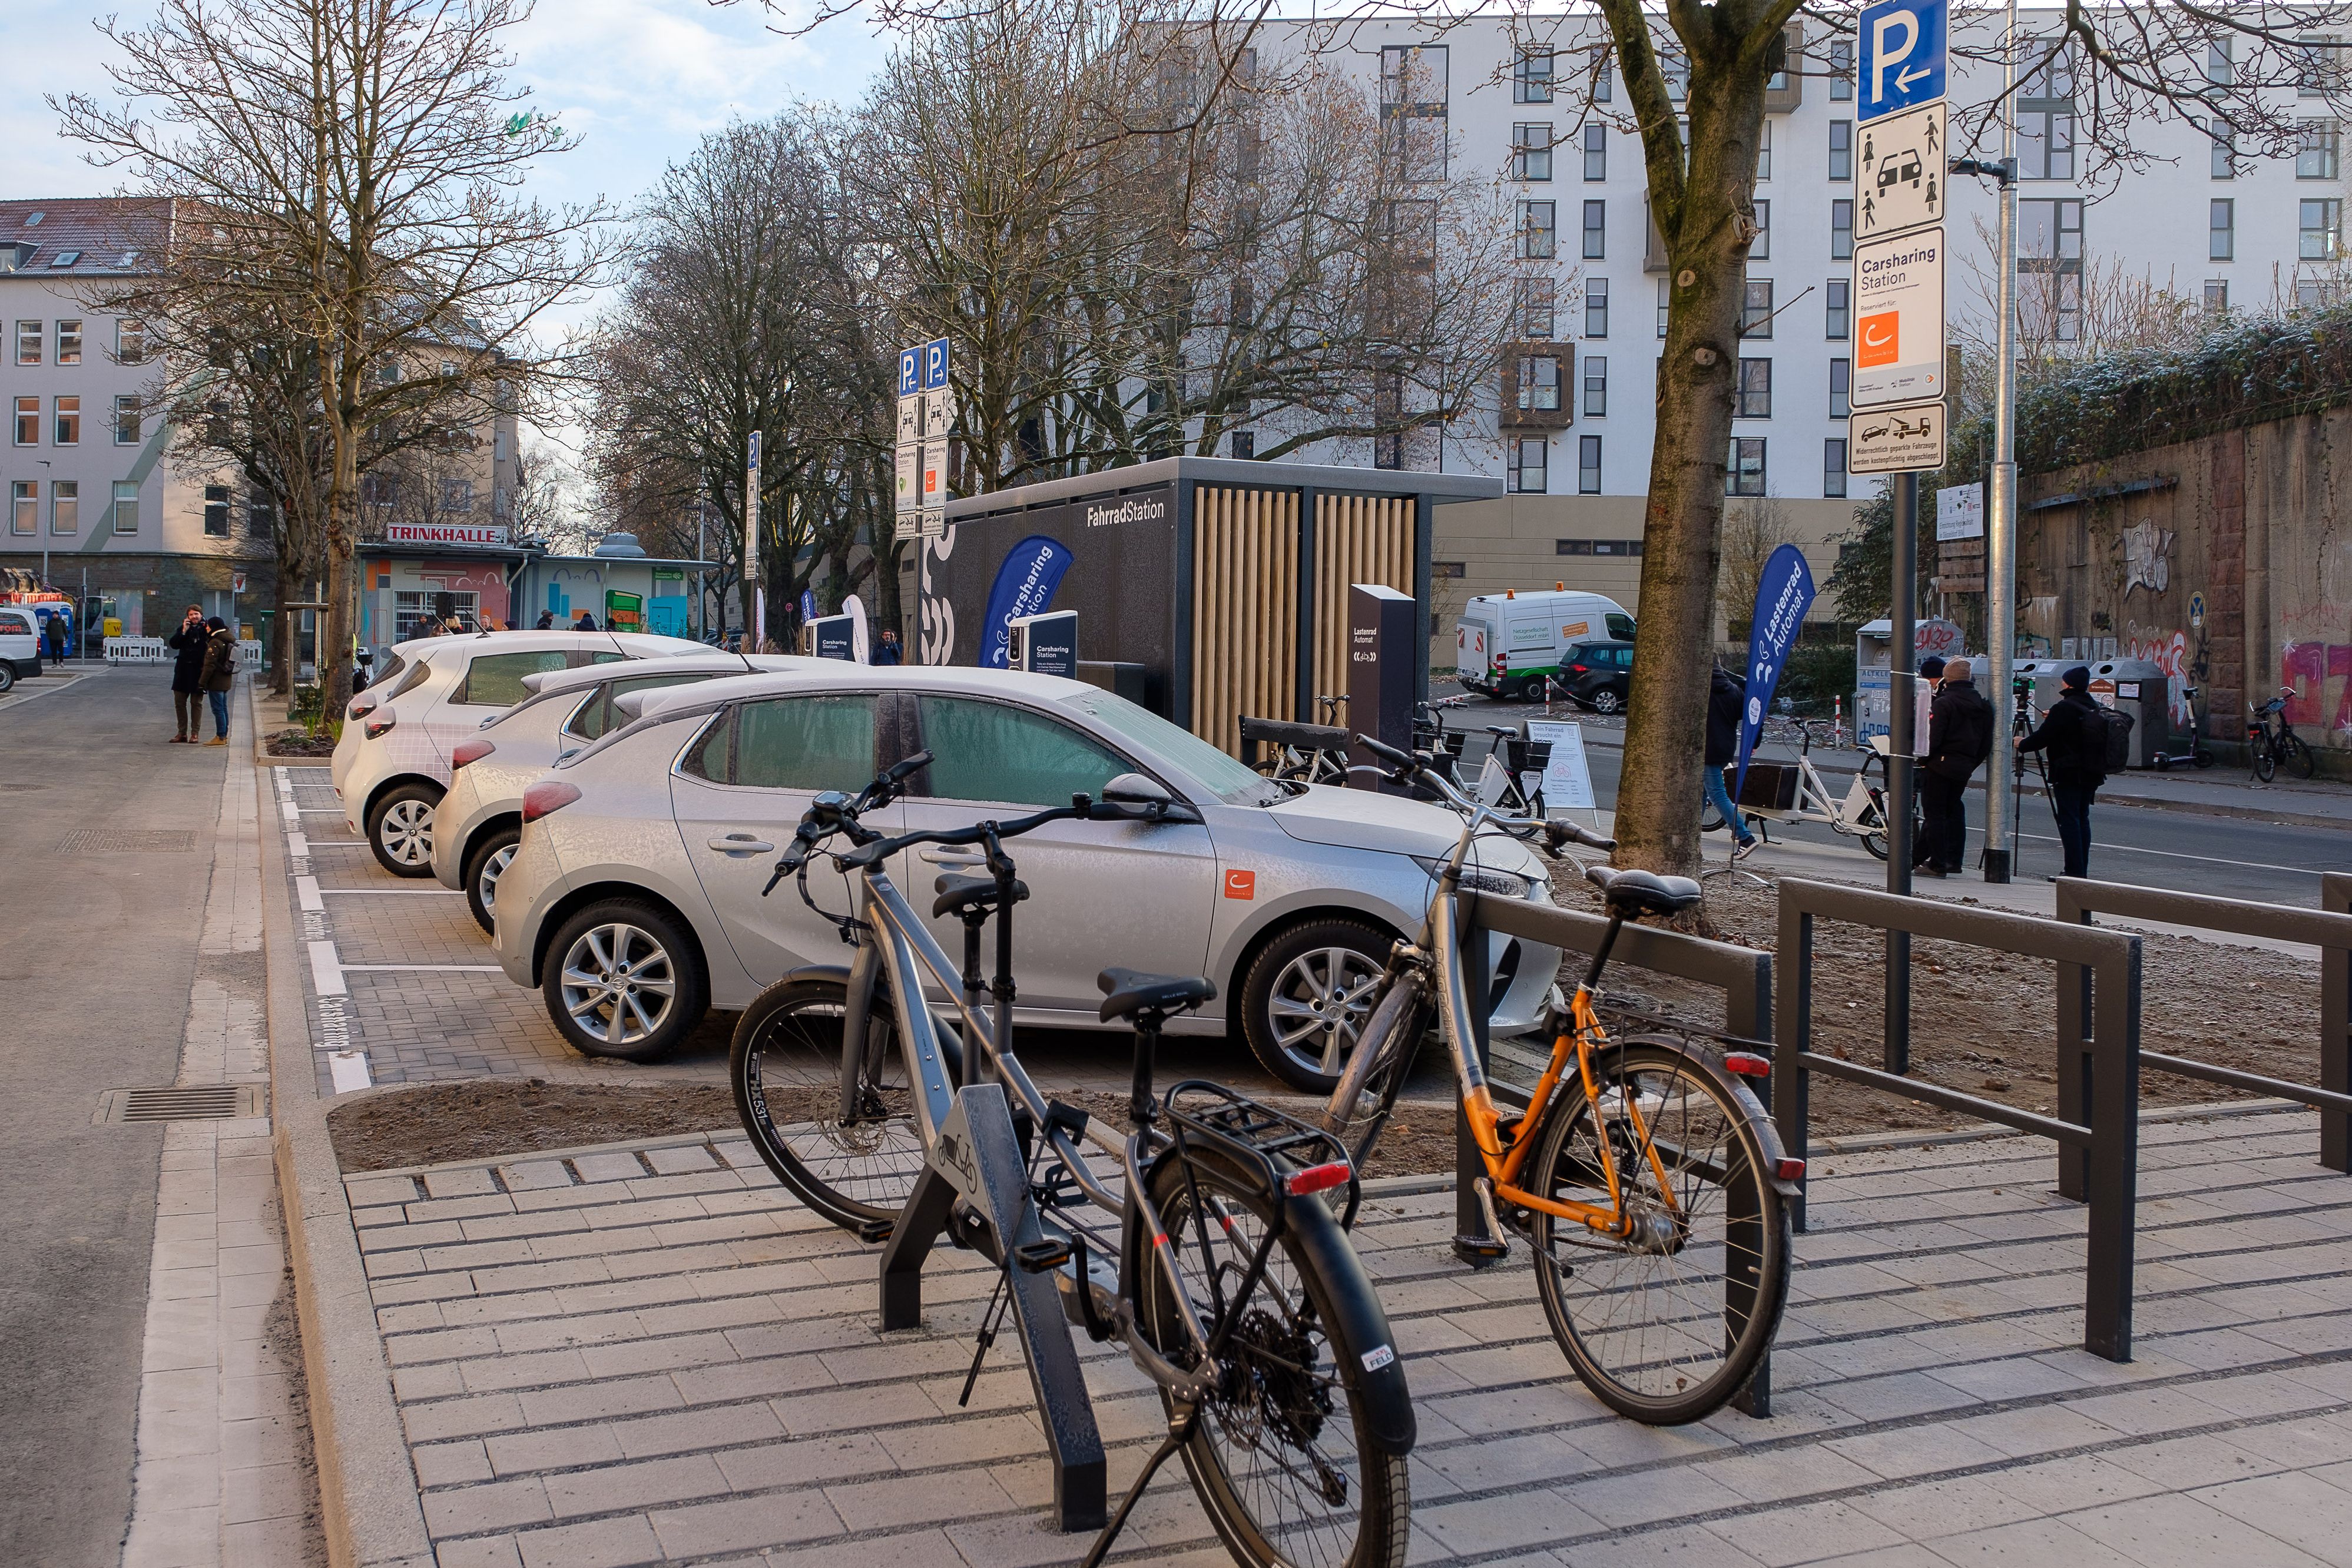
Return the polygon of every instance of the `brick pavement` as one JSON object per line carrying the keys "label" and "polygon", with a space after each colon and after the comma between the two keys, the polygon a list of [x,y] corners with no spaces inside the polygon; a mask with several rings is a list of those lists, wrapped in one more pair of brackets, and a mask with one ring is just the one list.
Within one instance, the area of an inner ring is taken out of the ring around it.
{"label": "brick pavement", "polygon": [[[1612,1418],[1580,1388],[1548,1334],[1523,1261],[1472,1273],[1450,1255],[1450,1194],[1378,1195],[1358,1233],[1408,1359],[1422,1434],[1412,1466],[1416,1562],[1724,1565],[1846,1561],[1900,1568],[1985,1563],[2292,1565],[2340,1562],[2352,1517],[2352,1232],[2344,1180],[2315,1166],[2311,1114],[2280,1112],[2145,1125],[2136,1362],[2116,1366],[2080,1351],[2084,1213],[2053,1196],[2049,1146],[2023,1138],[1832,1155],[1821,1160],[1776,1366],[1776,1414],[1663,1432]],[[1047,1478],[1024,1375],[999,1346],[968,1410],[954,1403],[989,1275],[971,1254],[935,1255],[925,1328],[883,1336],[874,1329],[876,1250],[813,1220],[777,1188],[742,1143],[688,1138],[346,1181],[440,1568],[644,1563],[1010,1564],[1071,1561],[1082,1544],[1041,1527]],[[1117,1488],[1157,1435],[1154,1399],[1116,1352],[1083,1347]],[[1169,1470],[1136,1516],[1132,1557],[1221,1563],[1187,1486]]]}

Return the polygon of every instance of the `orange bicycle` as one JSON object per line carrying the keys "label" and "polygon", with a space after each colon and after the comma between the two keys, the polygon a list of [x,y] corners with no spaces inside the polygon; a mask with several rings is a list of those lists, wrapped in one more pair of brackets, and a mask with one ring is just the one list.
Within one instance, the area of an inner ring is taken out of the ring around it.
{"label": "orange bicycle", "polygon": [[1747,1386],[1776,1334],[1788,1287],[1790,1218],[1783,1199],[1795,1195],[1803,1162],[1788,1157],[1748,1077],[1765,1075],[1769,1061],[1748,1051],[1719,1052],[1669,1035],[1612,1039],[1595,1011],[1602,972],[1625,918],[1689,909],[1702,894],[1692,880],[1593,866],[1585,874],[1601,889],[1611,923],[1570,1001],[1552,1010],[1553,1050],[1521,1113],[1499,1107],[1476,1051],[1456,913],[1461,890],[1520,897],[1525,875],[1477,863],[1482,841],[1541,840],[1552,851],[1574,841],[1607,851],[1615,845],[1570,823],[1507,816],[1465,798],[1420,757],[1356,736],[1396,782],[1427,787],[1465,816],[1465,829],[1452,855],[1439,869],[1419,938],[1395,944],[1372,1008],[1326,1111],[1326,1128],[1346,1142],[1359,1168],[1379,1142],[1433,1015],[1453,1057],[1462,1103],[1486,1173],[1475,1183],[1487,1234],[1456,1243],[1471,1254],[1500,1259],[1515,1232],[1531,1244],[1540,1301],[1555,1335],[1583,1383],[1617,1412],[1654,1425],[1685,1424],[1714,1412]]}

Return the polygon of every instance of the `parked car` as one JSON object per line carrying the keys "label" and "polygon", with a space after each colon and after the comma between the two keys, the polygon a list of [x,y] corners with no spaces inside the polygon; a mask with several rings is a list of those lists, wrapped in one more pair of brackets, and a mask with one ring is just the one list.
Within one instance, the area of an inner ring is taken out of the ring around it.
{"label": "parked car", "polygon": [[[830,664],[821,671],[724,679],[626,698],[643,716],[561,762],[525,792],[520,845],[499,883],[495,946],[509,978],[541,990],[558,1032],[583,1053],[648,1061],[684,1039],[709,1007],[737,1011],[787,973],[845,961],[837,929],[788,883],[767,891],[779,855],[816,791],[859,789],[879,769],[927,747],[935,755],[902,800],[866,818],[883,831],[950,826],[1069,800],[1124,772],[1142,772],[1201,810],[1202,823],[1057,822],[1024,837],[1011,849],[1031,896],[1014,915],[1017,1019],[1040,1025],[1098,1029],[1097,973],[1117,964],[1212,977],[1218,997],[1171,1032],[1238,1031],[1269,1069],[1299,1090],[1327,1093],[1356,1035],[1392,942],[1421,922],[1438,861],[1459,837],[1460,819],[1444,809],[1382,793],[1274,782],[1166,720],[1097,687],[1041,675],[980,669]],[[1538,1024],[1559,965],[1557,951],[1493,938],[1496,1032],[1520,1033]],[[1478,883],[1494,894],[1549,902],[1544,865],[1523,843],[1500,838],[1482,849]],[[919,909],[929,909],[936,876],[975,862],[975,852],[926,848],[901,856],[891,873]],[[822,859],[808,875],[809,894],[825,911],[846,912],[851,890]],[[961,951],[961,927],[940,916],[932,927],[950,951]]]}
{"label": "parked car", "polygon": [[398,877],[429,876],[435,810],[449,782],[449,756],[455,744],[529,695],[524,676],[593,664],[705,652],[699,644],[682,639],[647,634],[549,631],[416,639],[396,645],[380,661],[369,689],[352,699],[331,763],[331,777],[349,825],[364,835],[380,864]]}
{"label": "parked car", "polygon": [[19,677],[37,676],[41,671],[42,645],[37,620],[29,611],[0,604],[0,693],[9,690]]}
{"label": "parked car", "polygon": [[1457,679],[1466,688],[1502,701],[1524,701],[1537,677],[1559,673],[1566,650],[1579,642],[1600,638],[1629,641],[1634,634],[1635,620],[1614,601],[1599,594],[1566,590],[1472,596],[1457,622]]}
{"label": "parked car", "polygon": [[1593,712],[1609,715],[1623,712],[1630,692],[1630,681],[1634,657],[1634,645],[1631,641],[1598,640],[1574,643],[1563,653],[1559,671],[1553,675],[1554,684],[1570,698]]}
{"label": "parked car", "polygon": [[565,753],[583,747],[623,722],[614,706],[617,699],[638,693],[758,671],[786,671],[812,662],[786,655],[739,656],[707,651],[646,662],[648,668],[622,674],[604,664],[523,677],[531,695],[454,746],[449,756],[450,784],[434,811],[431,858],[432,872],[444,886],[465,892],[474,916],[486,933],[492,931],[496,885],[519,841],[523,792]]}

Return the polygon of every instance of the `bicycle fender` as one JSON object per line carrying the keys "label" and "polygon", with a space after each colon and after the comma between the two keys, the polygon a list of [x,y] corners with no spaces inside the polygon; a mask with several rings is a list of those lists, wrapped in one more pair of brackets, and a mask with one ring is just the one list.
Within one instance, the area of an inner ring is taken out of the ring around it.
{"label": "bicycle fender", "polygon": [[1328,1207],[1312,1196],[1284,1199],[1285,1220],[1302,1249],[1315,1261],[1330,1292],[1333,1321],[1326,1325],[1337,1354],[1353,1361],[1371,1439],[1384,1453],[1407,1456],[1415,1445],[1417,1427],[1402,1362],[1377,1292],[1358,1255]]}
{"label": "bicycle fender", "polygon": [[1675,1050],[1728,1087],[1758,1139],[1764,1161],[1767,1183],[1783,1197],[1801,1198],[1804,1190],[1799,1180],[1781,1177],[1776,1174],[1787,1151],[1769,1113],[1745,1079],[1724,1069],[1720,1062],[1692,1050],[1687,1042],[1667,1036],[1652,1034],[1628,1037],[1622,1044],[1640,1044]]}
{"label": "bicycle fender", "polygon": [[824,981],[846,986],[851,972],[848,967],[836,965],[816,965],[799,967],[786,972],[774,985],[783,985],[806,981]]}

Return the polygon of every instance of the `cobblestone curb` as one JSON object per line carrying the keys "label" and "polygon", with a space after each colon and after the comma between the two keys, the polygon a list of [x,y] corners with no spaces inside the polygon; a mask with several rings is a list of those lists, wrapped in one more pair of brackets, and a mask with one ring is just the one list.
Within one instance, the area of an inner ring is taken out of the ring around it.
{"label": "cobblestone curb", "polygon": [[[329,1138],[300,977],[302,966],[285,890],[284,846],[274,818],[267,818],[261,836],[275,1164],[293,1274],[329,1560],[333,1568],[432,1568],[433,1552],[339,1168]],[[261,693],[247,688],[257,716]]]}

